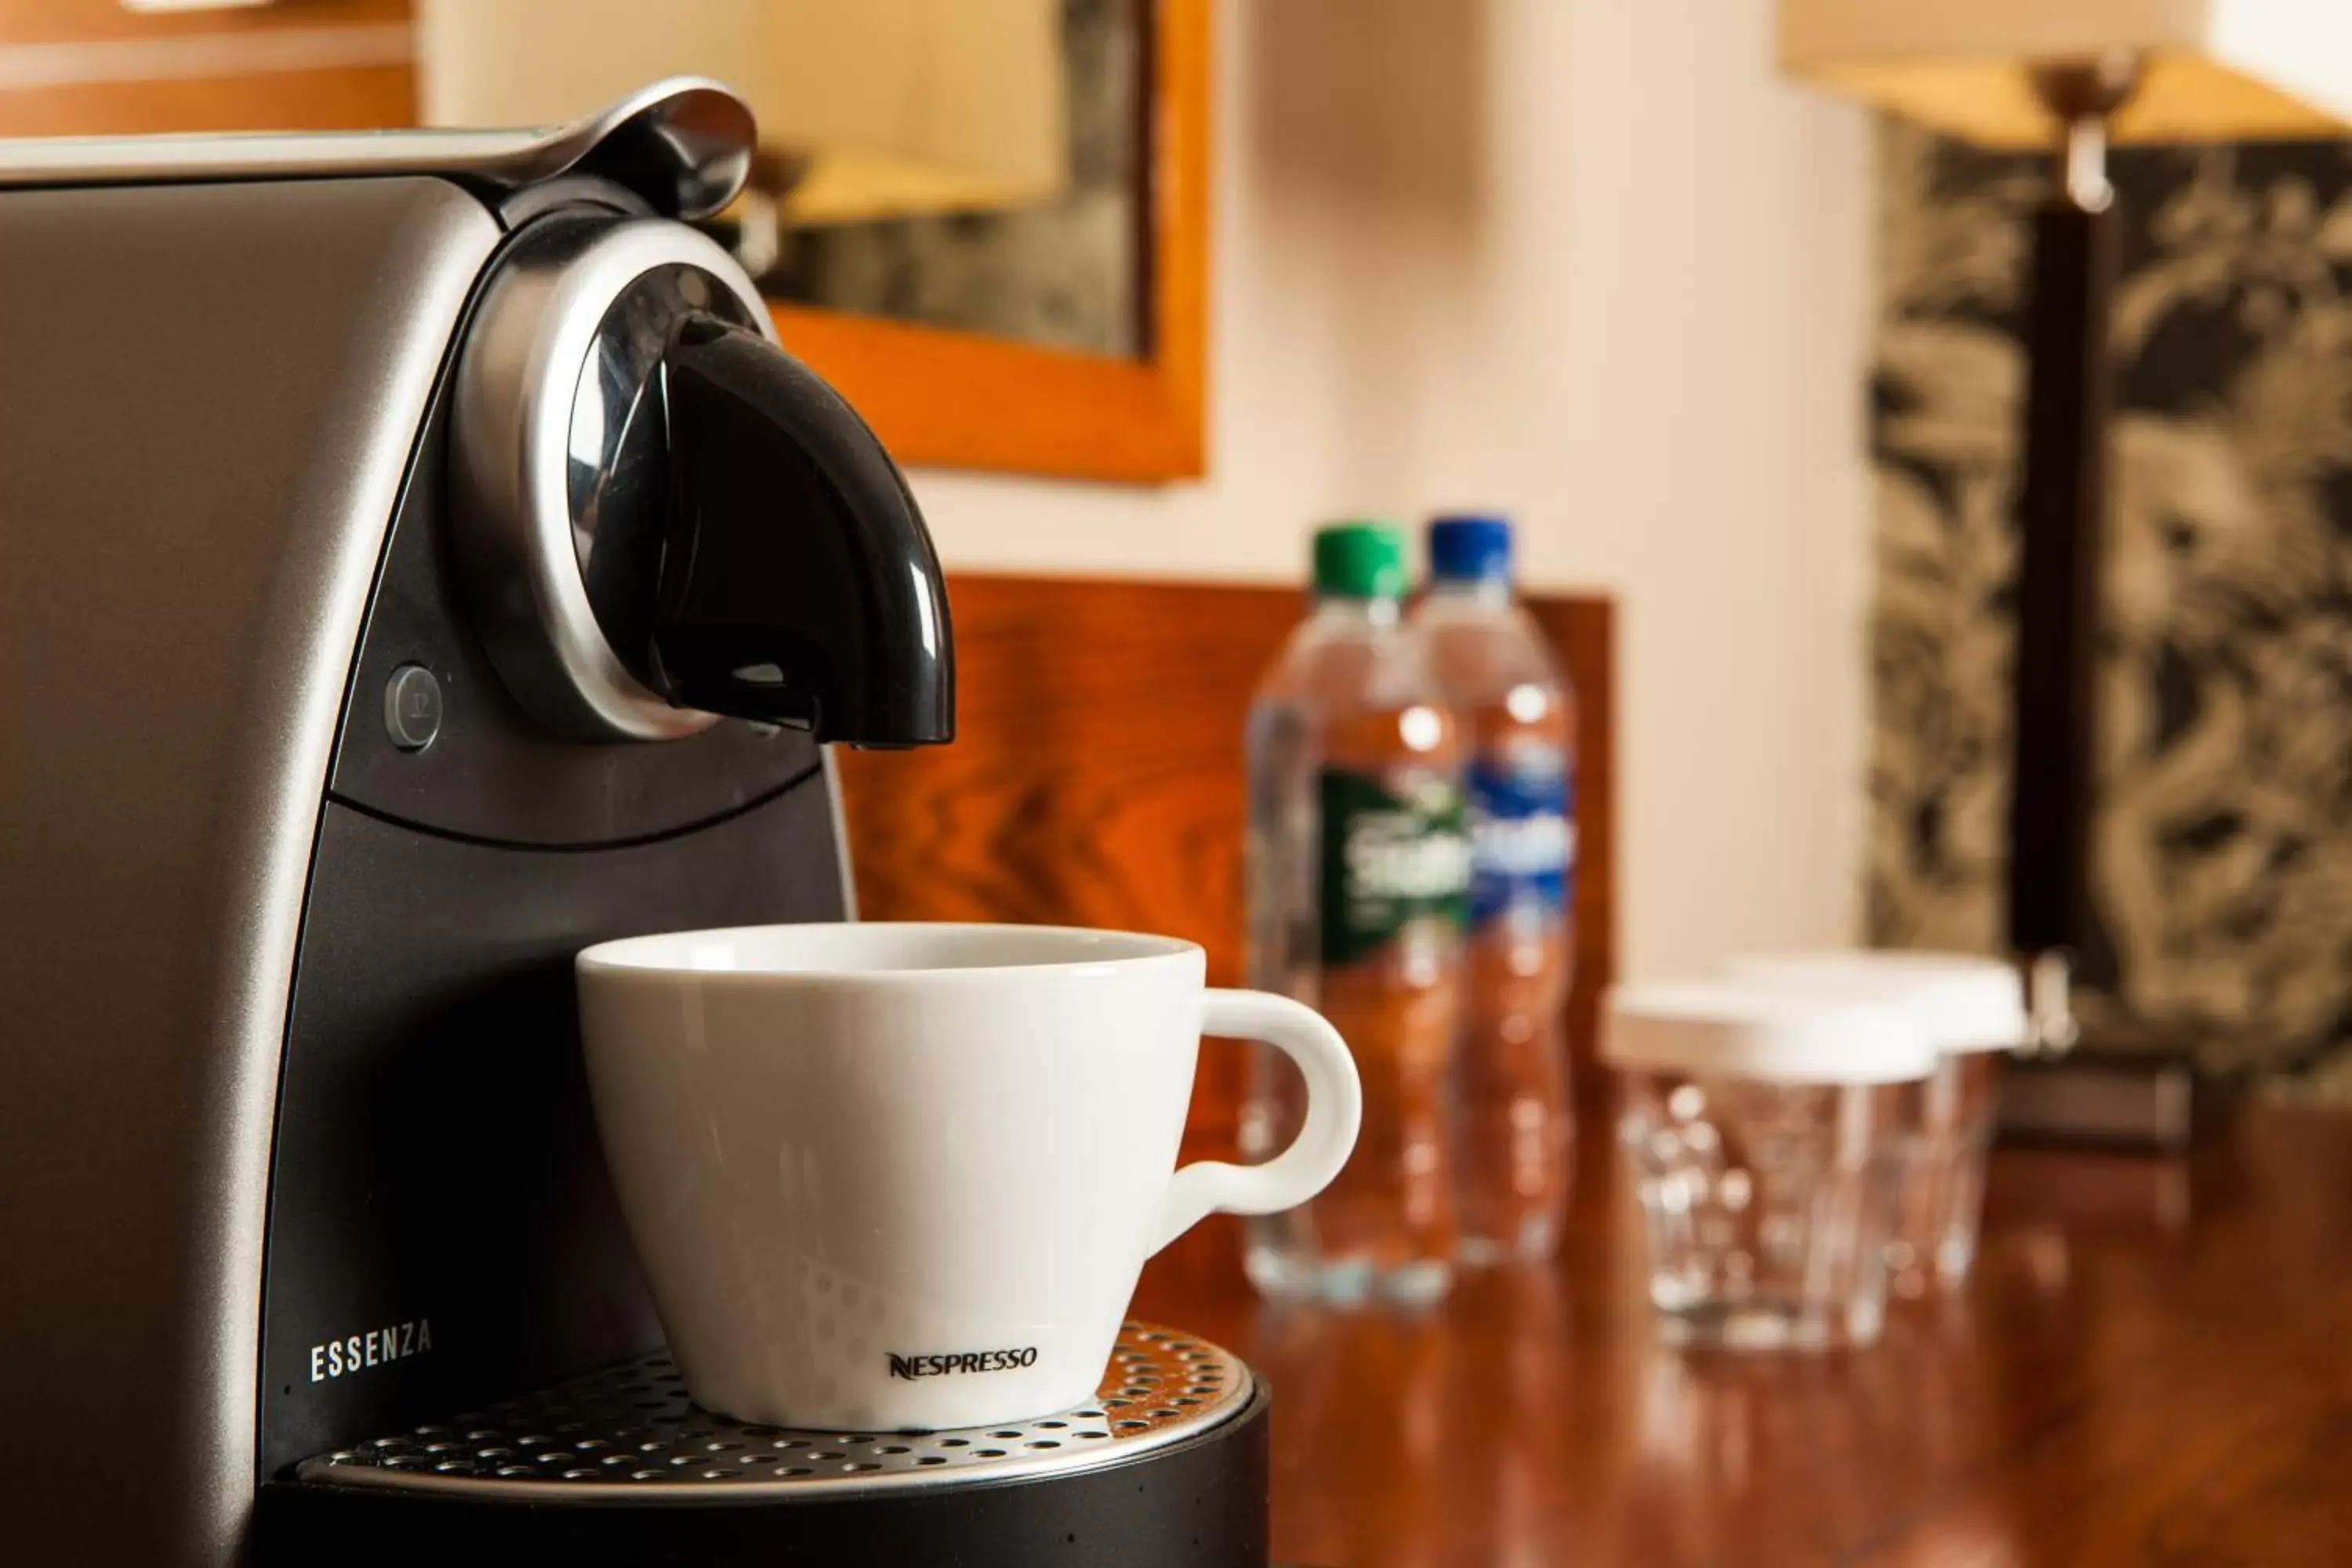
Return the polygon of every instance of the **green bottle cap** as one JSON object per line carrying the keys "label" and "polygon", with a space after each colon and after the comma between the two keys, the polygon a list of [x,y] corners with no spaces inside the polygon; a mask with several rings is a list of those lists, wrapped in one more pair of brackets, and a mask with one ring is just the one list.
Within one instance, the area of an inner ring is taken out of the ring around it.
{"label": "green bottle cap", "polygon": [[1315,533],[1313,544],[1313,578],[1315,591],[1320,595],[1365,599],[1397,599],[1405,594],[1407,584],[1402,532],[1394,524],[1377,520],[1353,520],[1325,525]]}

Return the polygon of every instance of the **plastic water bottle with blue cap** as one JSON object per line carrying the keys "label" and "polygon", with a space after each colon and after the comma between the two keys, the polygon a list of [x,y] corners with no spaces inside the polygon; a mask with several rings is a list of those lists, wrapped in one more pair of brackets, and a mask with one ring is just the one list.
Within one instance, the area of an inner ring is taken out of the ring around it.
{"label": "plastic water bottle with blue cap", "polygon": [[1537,626],[1514,599],[1512,530],[1500,517],[1459,515],[1439,518],[1429,527],[1430,584],[1413,616],[1449,708],[1464,729],[1472,871],[1460,1028],[1454,1056],[1456,1211],[1462,1261],[1480,1266],[1549,1257],[1559,1244],[1571,1178],[1573,1122],[1564,1008],[1572,976],[1575,757],[1573,694]]}

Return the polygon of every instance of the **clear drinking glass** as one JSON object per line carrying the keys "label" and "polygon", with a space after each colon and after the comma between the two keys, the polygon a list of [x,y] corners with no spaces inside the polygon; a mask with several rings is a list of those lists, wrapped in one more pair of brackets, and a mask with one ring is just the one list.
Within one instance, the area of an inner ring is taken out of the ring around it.
{"label": "clear drinking glass", "polygon": [[1936,1282],[1956,1283],[1968,1274],[1976,1248],[2002,1057],[2027,1037],[2023,987],[2013,964],[1980,955],[1924,952],[1847,950],[1744,957],[1726,966],[1734,982],[1821,1000],[1861,1000],[1899,1008],[1924,1032],[1937,1056],[1917,1095],[1915,1152],[1903,1179],[1889,1256],[1891,1288],[1898,1296],[1921,1296]]}
{"label": "clear drinking glass", "polygon": [[1946,1053],[1918,1091],[1918,1127],[1907,1172],[1902,1181],[1894,1233],[1887,1252],[1893,1289],[1905,1297],[1922,1295],[1938,1280],[1949,1284],[1964,1279],[1973,1261],[1979,1238],[1986,1170],[1992,1140],[2002,1052],[1993,1049]]}
{"label": "clear drinking glass", "polygon": [[1918,1084],[1786,1082],[1737,1075],[1655,1068],[1623,1069],[1620,1143],[1644,1215],[1650,1291],[1669,1342],[1746,1349],[1804,1348],[1871,1342],[1880,1332],[1887,1290],[1887,1248],[1910,1151]]}

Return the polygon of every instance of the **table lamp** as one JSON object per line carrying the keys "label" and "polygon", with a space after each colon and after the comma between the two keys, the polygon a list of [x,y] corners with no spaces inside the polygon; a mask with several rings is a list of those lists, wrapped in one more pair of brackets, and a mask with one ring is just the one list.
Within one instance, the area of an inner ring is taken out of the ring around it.
{"label": "table lamp", "polygon": [[[2094,931],[2090,820],[2095,784],[2096,668],[2110,392],[2108,311],[2115,266],[2114,194],[2105,170],[2109,143],[2338,136],[2352,119],[2352,4],[2345,0],[1780,0],[1780,63],[1792,76],[1990,147],[2055,146],[2062,175],[2034,217],[2030,279],[2013,707],[2014,737],[2007,936],[2025,973],[2037,1055],[2063,1058],[2078,1035],[2069,987]],[[2190,1071],[2180,1054],[2158,1051],[2078,1064],[2076,1078],[2023,1085],[2003,1115],[2042,1131],[2170,1145],[2188,1137]]]}
{"label": "table lamp", "polygon": [[762,226],[842,223],[929,213],[996,209],[1045,202],[1061,192],[1067,179],[1066,97],[1056,0],[418,0],[415,12],[420,117],[426,125],[475,127],[565,123],[665,75],[703,75],[724,80],[752,104],[761,142],[744,221],[746,266],[760,273]]}

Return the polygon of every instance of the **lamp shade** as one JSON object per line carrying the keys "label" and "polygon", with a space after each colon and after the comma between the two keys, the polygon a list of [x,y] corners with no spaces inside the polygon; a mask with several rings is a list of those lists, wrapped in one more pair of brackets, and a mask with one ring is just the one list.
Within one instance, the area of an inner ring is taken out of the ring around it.
{"label": "lamp shade", "polygon": [[753,106],[762,149],[781,154],[802,171],[786,199],[785,216],[798,223],[842,222],[929,212],[1017,206],[1053,198],[1067,182],[1066,91],[1056,0],[419,0],[415,6],[420,113],[428,126],[509,126],[567,122],[664,75],[706,75],[728,83]]}
{"label": "lamp shade", "polygon": [[1782,68],[1794,76],[1969,140],[1995,146],[2047,145],[2053,123],[2032,89],[2028,72],[2035,67],[2093,60],[2125,50],[2142,61],[2142,79],[2114,118],[2110,131],[2116,141],[2169,142],[2308,137],[2339,133],[2352,118],[2352,0],[1780,0],[1780,47]]}

